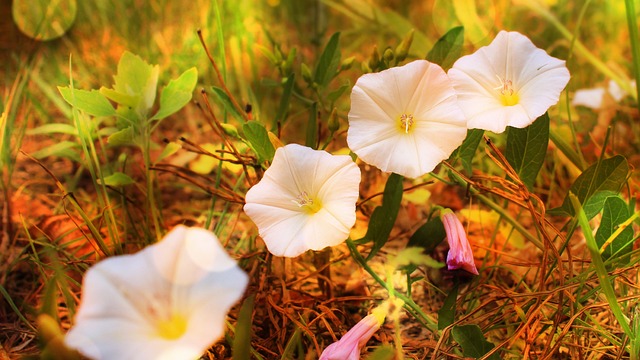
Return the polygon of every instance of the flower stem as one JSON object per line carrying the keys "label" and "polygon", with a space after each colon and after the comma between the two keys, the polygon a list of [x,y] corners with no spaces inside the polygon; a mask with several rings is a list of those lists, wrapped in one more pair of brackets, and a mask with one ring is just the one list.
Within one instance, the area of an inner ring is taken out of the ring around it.
{"label": "flower stem", "polygon": [[391,287],[375,273],[375,271],[367,264],[365,260],[358,251],[354,242],[349,238],[346,243],[354,260],[373,277],[373,279],[390,292],[390,296],[394,296],[404,301],[405,307],[413,316],[423,324],[423,326],[434,333],[438,333],[437,326],[437,322],[431,317],[423,312],[422,310],[413,300],[402,293],[397,291]]}
{"label": "flower stem", "polygon": [[[627,23],[629,30],[629,34],[630,44],[632,52],[632,59],[636,84],[636,88],[635,96],[636,100],[640,94],[640,43],[638,39],[638,26],[636,16],[636,12],[634,2],[634,0],[625,0],[625,4],[627,19]],[[640,103],[639,106],[640,109]]]}

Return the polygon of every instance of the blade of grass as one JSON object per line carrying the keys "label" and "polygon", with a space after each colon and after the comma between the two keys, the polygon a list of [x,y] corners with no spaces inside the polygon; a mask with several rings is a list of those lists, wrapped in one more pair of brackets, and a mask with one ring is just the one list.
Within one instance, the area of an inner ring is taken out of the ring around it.
{"label": "blade of grass", "polygon": [[[631,95],[636,101],[638,94],[633,91],[632,92],[630,83],[625,75],[614,71],[595,55],[591,53],[587,47],[581,42],[576,39],[574,46],[575,52],[585,59],[600,72],[617,83],[623,90],[631,94]],[[545,19],[556,28],[565,39],[572,41],[573,35],[555,15],[536,0],[525,0],[517,2],[522,4]]]}
{"label": "blade of grass", "polygon": [[640,94],[640,45],[637,20],[634,0],[625,0],[625,4],[627,19],[627,23],[629,30],[629,37],[632,54],[632,60],[636,85],[635,93],[631,92],[636,100]]}
{"label": "blade of grass", "polygon": [[633,343],[635,340],[635,335],[630,327],[628,318],[623,313],[621,309],[613,287],[610,281],[608,273],[602,259],[598,246],[594,237],[585,212],[576,196],[572,192],[569,195],[574,208],[576,210],[577,220],[582,228],[586,243],[592,258],[592,263],[595,268],[600,284],[602,290],[608,302],[612,312],[616,318],[625,333]]}

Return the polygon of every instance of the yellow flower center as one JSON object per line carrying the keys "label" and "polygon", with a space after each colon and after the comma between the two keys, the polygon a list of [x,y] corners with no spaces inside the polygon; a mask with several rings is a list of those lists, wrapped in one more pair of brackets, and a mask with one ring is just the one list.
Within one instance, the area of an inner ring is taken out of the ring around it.
{"label": "yellow flower center", "polygon": [[519,97],[518,93],[514,91],[512,81],[508,79],[504,80],[499,77],[498,78],[502,84],[495,89],[500,91],[500,100],[503,106],[511,106],[515,105],[519,103]]}
{"label": "yellow flower center", "polygon": [[311,198],[306,191],[302,191],[293,201],[299,207],[304,211],[309,214],[314,214],[318,212],[322,207],[321,202],[317,199]]}
{"label": "yellow flower center", "polygon": [[412,114],[402,114],[398,119],[398,124],[399,128],[405,132],[407,135],[411,129],[414,123],[414,119]]}
{"label": "yellow flower center", "polygon": [[168,319],[163,319],[159,320],[156,324],[159,336],[165,339],[171,340],[179,338],[186,332],[187,328],[187,319],[183,316],[174,314]]}

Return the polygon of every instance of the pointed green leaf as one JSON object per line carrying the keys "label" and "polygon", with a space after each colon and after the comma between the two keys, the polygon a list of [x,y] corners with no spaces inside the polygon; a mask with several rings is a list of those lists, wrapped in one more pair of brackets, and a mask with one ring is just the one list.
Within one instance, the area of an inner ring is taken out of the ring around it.
{"label": "pointed green leaf", "polygon": [[46,157],[53,156],[57,156],[71,159],[79,163],[83,162],[76,150],[79,148],[79,144],[75,142],[67,141],[61,141],[52,145],[39,150],[31,154],[34,158],[38,159],[42,159]]}
{"label": "pointed green leaf", "polygon": [[339,88],[333,91],[328,94],[327,99],[331,101],[332,103],[338,100],[347,90],[351,89],[351,85],[349,80],[346,80]]}
{"label": "pointed green leaf", "polygon": [[75,127],[68,124],[56,123],[54,124],[45,124],[33,129],[27,130],[27,135],[53,134],[59,134],[78,135]]}
{"label": "pointed green leaf", "polygon": [[458,285],[456,284],[451,290],[444,301],[442,306],[438,312],[438,330],[442,330],[455,322],[456,302],[458,294]]}
{"label": "pointed green leaf", "polygon": [[234,360],[251,360],[251,343],[252,321],[252,316],[253,312],[255,295],[250,295],[243,303],[241,307],[236,325],[233,343],[232,346],[232,354]]}
{"label": "pointed green leaf", "polygon": [[538,173],[542,167],[544,159],[546,155],[549,139],[549,117],[546,112],[529,126],[521,129],[509,127],[507,138],[506,152],[505,155],[507,160],[519,176],[523,183],[531,190]]}
{"label": "pointed green leaf", "polygon": [[153,117],[152,119],[157,120],[162,119],[176,112],[186,105],[191,100],[193,92],[197,83],[198,77],[197,69],[193,67],[182,74],[176,79],[171,80],[167,86],[162,91],[160,99],[160,107],[157,113]]}
{"label": "pointed green leaf", "polygon": [[[607,197],[617,194],[620,189],[626,181],[629,171],[629,166],[627,161],[622,155],[617,155],[608,159],[599,161],[589,167],[575,180],[570,189],[570,193],[574,193],[581,204],[589,220],[602,210],[605,201]],[[553,215],[562,215],[571,216],[575,215],[575,211],[568,194],[564,200],[563,205],[548,212]]]}
{"label": "pointed green leaf", "polygon": [[338,67],[340,64],[340,58],[341,56],[339,46],[339,41],[340,33],[338,31],[332,35],[324,49],[316,68],[315,72],[314,81],[322,87],[326,87],[330,80],[336,75]]}
{"label": "pointed green leaf", "polygon": [[482,138],[484,134],[484,130],[480,129],[468,129],[466,138],[460,146],[452,154],[450,158],[454,158],[456,157],[460,159],[464,168],[466,172],[470,174],[472,171],[472,162],[478,147]]}
{"label": "pointed green leaf", "polygon": [[232,116],[241,121],[244,121],[244,117],[240,114],[225,91],[218,87],[212,85],[212,90],[222,104],[226,111],[232,114]]}
{"label": "pointed green leaf", "polygon": [[112,145],[118,146],[119,145],[131,145],[135,144],[134,139],[134,131],[132,127],[128,127],[114,133],[108,137],[107,142]]}
{"label": "pointed green leaf", "polygon": [[309,117],[306,130],[306,143],[305,141],[306,146],[316,149],[318,142],[318,132],[317,111],[318,113],[317,106],[317,102],[314,102],[310,108]]}
{"label": "pointed green leaf", "polygon": [[[104,177],[103,182],[106,185],[115,187],[119,187],[129,185],[135,183],[135,182],[132,178],[125,174],[121,172],[116,172],[108,176]],[[100,181],[97,182],[101,183]]]}
{"label": "pointed green leaf", "polygon": [[243,124],[242,128],[245,137],[251,147],[258,156],[260,162],[272,160],[275,153],[273,145],[269,139],[268,133],[262,124],[256,121],[250,121]]}
{"label": "pointed green leaf", "polygon": [[425,253],[432,253],[439,244],[446,238],[446,234],[443,223],[439,217],[435,216],[416,230],[409,240],[407,247],[419,247],[423,248]]}
{"label": "pointed green leaf", "polygon": [[464,27],[460,26],[453,28],[440,38],[426,56],[426,60],[430,61],[439,65],[446,71],[450,68],[453,64],[461,55],[464,41]]}
{"label": "pointed green leaf", "polygon": [[[494,344],[486,341],[479,326],[475,325],[463,325],[453,327],[452,332],[452,336],[456,342],[458,342],[462,348],[464,356],[474,358],[476,359],[481,357],[494,348]],[[495,353],[487,359],[500,360],[499,353]]]}
{"label": "pointed green leaf", "polygon": [[383,195],[382,204],[374,209],[370,219],[366,235],[362,240],[373,241],[373,247],[366,260],[370,260],[384,245],[388,239],[398,214],[403,193],[403,176],[392,173],[387,180]]}
{"label": "pointed green leaf", "polygon": [[133,108],[137,107],[137,106],[140,101],[140,95],[134,94],[130,94],[122,93],[118,91],[105,87],[101,87],[99,91],[102,95],[116,103],[120,105]]}
{"label": "pointed green leaf", "polygon": [[182,148],[182,146],[176,142],[171,141],[173,142],[168,142],[163,150],[159,156],[155,159],[154,164],[154,165],[177,152],[178,150]]}
{"label": "pointed green leaf", "polygon": [[[632,214],[624,200],[618,196],[612,196],[605,199],[602,219],[595,236],[596,243],[600,249],[614,232],[615,232],[622,223],[629,219]],[[632,227],[628,226],[607,246],[602,254],[603,259],[608,259],[613,256],[617,258],[627,255],[633,248],[633,237],[634,233]]]}
{"label": "pointed green leaf", "polygon": [[116,113],[114,108],[108,100],[99,91],[93,90],[89,91],[77,89],[72,89],[69,87],[57,87],[62,96],[69,104],[86,113],[93,116],[114,116]]}
{"label": "pointed green leaf", "polygon": [[295,75],[296,74],[292,73],[288,76],[287,80],[283,86],[283,92],[275,119],[276,124],[280,123],[281,124],[285,122],[289,108],[291,96],[295,82]]}

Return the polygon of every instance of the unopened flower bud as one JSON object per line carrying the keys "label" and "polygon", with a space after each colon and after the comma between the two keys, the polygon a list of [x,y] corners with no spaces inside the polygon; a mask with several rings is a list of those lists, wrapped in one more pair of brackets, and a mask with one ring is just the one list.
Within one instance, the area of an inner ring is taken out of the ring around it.
{"label": "unopened flower bud", "polygon": [[462,269],[472,274],[479,275],[474,259],[472,250],[465,231],[463,225],[454,213],[450,209],[446,209],[441,212],[441,217],[445,230],[449,247],[449,251],[447,257],[447,265],[449,270]]}
{"label": "unopened flower bud", "polygon": [[353,57],[352,55],[351,57],[344,59],[341,64],[340,71],[344,71],[350,69],[352,66],[355,59],[354,55]]}
{"label": "unopened flower bud", "polygon": [[397,62],[403,61],[407,56],[413,40],[414,30],[412,29],[405,37],[396,48],[396,49],[395,53]]}
{"label": "unopened flower bud", "polygon": [[221,123],[220,125],[225,133],[227,135],[234,138],[238,138],[239,136],[237,128],[234,125],[226,123]]}
{"label": "unopened flower bud", "polygon": [[312,84],[313,82],[312,74],[310,70],[306,64],[305,63],[301,63],[301,73],[303,78],[308,84]]}
{"label": "unopened flower bud", "polygon": [[374,46],[371,57],[369,61],[369,66],[373,69],[375,69],[379,67],[381,59],[378,51],[377,46]]}
{"label": "unopened flower bud", "polygon": [[340,129],[340,123],[339,118],[337,112],[337,108],[334,107],[329,117],[328,124],[328,129],[333,133]]}
{"label": "unopened flower bud", "polygon": [[389,64],[395,57],[393,50],[390,48],[386,48],[383,54],[383,56],[385,63]]}
{"label": "unopened flower bud", "polygon": [[360,352],[367,342],[380,327],[384,321],[384,317],[380,318],[381,317],[371,314],[364,318],[352,328],[338,341],[325,348],[320,357],[320,360],[360,360]]}
{"label": "unopened flower bud", "polygon": [[363,73],[371,73],[373,71],[370,66],[368,61],[365,61],[361,63],[361,68]]}

